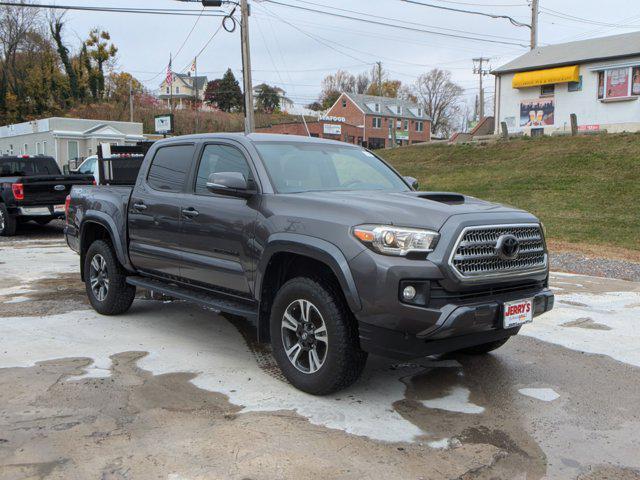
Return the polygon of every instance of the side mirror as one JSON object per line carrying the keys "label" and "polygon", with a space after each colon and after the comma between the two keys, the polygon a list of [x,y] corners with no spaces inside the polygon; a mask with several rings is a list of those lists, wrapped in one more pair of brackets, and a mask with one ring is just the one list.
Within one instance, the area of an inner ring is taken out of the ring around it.
{"label": "side mirror", "polygon": [[419,186],[419,183],[417,179],[413,177],[407,176],[402,177],[404,178],[405,182],[409,184],[414,190],[418,190]]}
{"label": "side mirror", "polygon": [[239,172],[218,172],[210,175],[206,184],[207,189],[213,193],[232,195],[247,197],[253,194],[254,190],[249,190],[249,183],[243,174]]}

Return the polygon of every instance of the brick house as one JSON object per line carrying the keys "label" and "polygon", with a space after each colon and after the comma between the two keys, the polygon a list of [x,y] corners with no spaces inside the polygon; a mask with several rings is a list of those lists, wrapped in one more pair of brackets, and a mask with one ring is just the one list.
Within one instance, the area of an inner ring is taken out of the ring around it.
{"label": "brick house", "polygon": [[[332,139],[365,146],[372,149],[390,147],[395,139],[396,145],[406,145],[430,141],[430,133],[431,121],[422,108],[411,102],[400,99],[348,93],[342,93],[334,104],[319,121],[306,124],[311,136]],[[277,133],[299,135],[307,135],[307,130],[302,122],[295,122],[258,129],[262,133]]]}

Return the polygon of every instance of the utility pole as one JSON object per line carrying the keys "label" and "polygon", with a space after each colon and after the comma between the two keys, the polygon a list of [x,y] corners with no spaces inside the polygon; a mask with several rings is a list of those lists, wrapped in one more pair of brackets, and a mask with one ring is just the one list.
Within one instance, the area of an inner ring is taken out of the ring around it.
{"label": "utility pole", "polygon": [[199,100],[198,81],[197,58],[195,56],[193,65],[194,69],[195,78],[194,76],[195,96],[195,134],[199,133]]}
{"label": "utility pole", "polygon": [[378,92],[378,96],[382,96],[383,92],[382,91],[382,82],[383,84],[382,77],[382,63],[383,62],[380,61],[376,62],[377,66],[377,74]]}
{"label": "utility pole", "polygon": [[532,15],[531,20],[531,35],[530,46],[531,50],[537,48],[538,38],[538,28],[539,6],[539,0],[531,0]]}
{"label": "utility pole", "polygon": [[134,117],[133,96],[133,78],[131,75],[129,82],[129,92],[130,96],[129,100],[130,118],[130,122],[134,122]]}
{"label": "utility pole", "polygon": [[243,74],[245,109],[245,133],[251,133],[255,131],[253,92],[251,70],[250,48],[249,37],[249,6],[247,0],[241,0],[240,4],[241,10],[241,30],[242,54]]}
{"label": "utility pole", "polygon": [[490,58],[481,57],[473,59],[474,65],[473,73],[479,75],[479,106],[478,110],[479,116],[478,121],[481,121],[484,116],[484,99],[483,80],[483,76],[489,73],[489,69],[485,69],[484,66],[485,62],[489,62]]}

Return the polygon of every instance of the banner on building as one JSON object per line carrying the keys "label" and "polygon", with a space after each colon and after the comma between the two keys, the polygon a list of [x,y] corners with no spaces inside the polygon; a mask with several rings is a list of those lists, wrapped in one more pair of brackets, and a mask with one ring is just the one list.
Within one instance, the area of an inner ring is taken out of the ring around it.
{"label": "banner on building", "polygon": [[541,127],[554,125],[554,120],[555,106],[553,98],[539,98],[539,99],[523,101],[520,104],[520,127]]}
{"label": "banner on building", "polygon": [[324,124],[323,127],[323,132],[324,134],[333,135],[341,135],[341,125],[331,124]]}

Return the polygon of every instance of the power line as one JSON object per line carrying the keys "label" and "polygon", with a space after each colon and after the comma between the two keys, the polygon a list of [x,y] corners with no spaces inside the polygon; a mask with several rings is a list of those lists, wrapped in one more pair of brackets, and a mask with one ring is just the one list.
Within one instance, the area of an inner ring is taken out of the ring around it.
{"label": "power line", "polygon": [[406,26],[387,23],[379,21],[360,18],[348,15],[330,12],[297,5],[293,5],[274,0],[262,0],[264,2],[295,9],[341,18],[362,22],[369,24],[374,24],[386,27],[442,36],[450,38],[454,38],[506,45],[520,46],[525,47],[525,44],[506,41],[488,39],[475,36],[472,32],[466,32],[470,35],[464,35],[440,32],[436,31]]}
{"label": "power line", "polygon": [[215,12],[202,14],[195,10],[190,9],[144,8],[114,7],[95,7],[72,5],[33,4],[23,3],[0,2],[0,6],[10,6],[14,7],[59,10],[74,10],[79,11],[102,12],[155,15],[164,15],[193,16],[218,17],[225,16],[224,12],[219,13]]}
{"label": "power line", "polygon": [[[462,30],[424,24],[425,23],[414,22],[402,19],[385,16],[377,15],[365,12],[329,6],[305,0],[297,0],[297,2],[318,7],[329,8],[333,10],[355,14],[387,21],[392,21],[409,25],[417,26],[425,28],[434,28],[451,32],[465,34],[470,32]],[[495,35],[490,34],[472,33],[475,35],[500,39],[507,40],[519,41],[518,38]]]}
{"label": "power line", "polygon": [[495,19],[505,19],[515,26],[524,27],[531,27],[531,25],[518,21],[511,17],[511,16],[499,14],[491,14],[483,12],[469,10],[426,3],[422,3],[414,0],[401,0],[401,1],[412,4],[438,9],[462,13],[478,15],[488,17]]}

